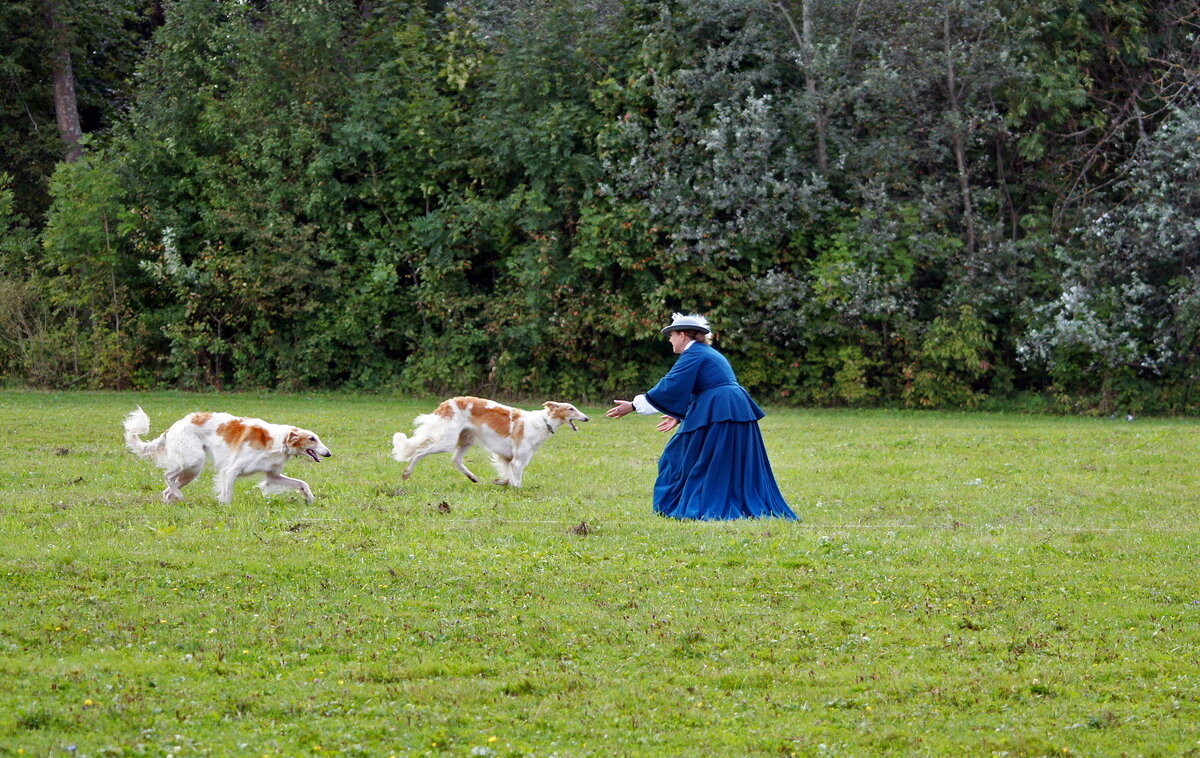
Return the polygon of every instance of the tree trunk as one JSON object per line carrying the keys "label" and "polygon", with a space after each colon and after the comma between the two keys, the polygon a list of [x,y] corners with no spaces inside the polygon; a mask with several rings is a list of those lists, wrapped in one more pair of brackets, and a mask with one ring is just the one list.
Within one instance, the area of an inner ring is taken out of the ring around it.
{"label": "tree trunk", "polygon": [[[966,156],[966,124],[961,105],[961,94],[958,87],[950,35],[950,9],[946,7],[943,29],[948,98],[953,121],[951,132],[952,145],[956,161],[963,211],[963,219],[966,235],[966,246],[969,262],[974,255],[976,244],[976,234],[970,188],[969,169]],[[968,274],[972,266],[968,262]]]}
{"label": "tree trunk", "polygon": [[812,22],[812,0],[802,0],[802,30],[806,72],[806,90],[816,109],[817,153],[817,160],[818,168],[821,174],[827,174],[826,114],[823,103],[819,100],[816,83],[816,77],[813,71],[814,50]]}
{"label": "tree trunk", "polygon": [[69,38],[66,27],[62,20],[58,0],[45,0],[44,9],[45,17],[50,33],[51,48],[50,52],[54,84],[54,99],[57,123],[60,135],[66,146],[64,160],[69,163],[75,161],[82,153],[81,139],[82,133],[75,89],[75,83],[71,61]]}
{"label": "tree trunk", "polygon": [[771,5],[777,9],[787,22],[794,38],[801,49],[804,71],[806,92],[815,111],[816,149],[816,160],[819,172],[823,174],[827,173],[827,119],[824,106],[819,100],[816,77],[813,68],[814,53],[812,19],[812,0],[802,0],[802,10],[801,30],[797,30],[795,23],[783,2],[775,2]]}

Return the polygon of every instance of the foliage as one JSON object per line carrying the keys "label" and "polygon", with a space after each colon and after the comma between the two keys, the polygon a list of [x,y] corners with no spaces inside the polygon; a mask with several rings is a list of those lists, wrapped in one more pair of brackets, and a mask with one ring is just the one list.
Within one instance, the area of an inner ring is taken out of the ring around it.
{"label": "foliage", "polygon": [[981,399],[976,387],[990,369],[991,340],[987,323],[980,318],[971,306],[963,305],[956,314],[939,316],[932,323],[922,342],[916,361],[906,369],[905,375],[909,382],[905,387],[902,395],[906,404],[921,407],[975,407]]}
{"label": "foliage", "polygon": [[[643,391],[670,364],[656,328],[673,310],[704,311],[751,392],[780,401],[829,405],[970,406],[1019,394],[1047,392],[1068,409],[1188,411],[1200,353],[1200,287],[1194,269],[1195,84],[1200,76],[1197,20],[1186,3],[1113,3],[781,0],[588,0],[230,4],[177,0],[156,20],[143,5],[79,0],[67,13],[88,133],[86,164],[53,168],[55,147],[36,2],[19,0],[0,11],[17,33],[0,45],[2,169],[12,177],[3,290],[24,328],[9,319],[0,367],[8,377],[36,384],[208,387],[343,387],[586,398]],[[35,330],[45,349],[28,351]]]}
{"label": "foliage", "polygon": [[1193,297],[1196,287],[1200,234],[1194,220],[1200,208],[1200,198],[1188,178],[1197,167],[1196,143],[1200,140],[1200,111],[1193,107],[1175,111],[1151,140],[1146,140],[1129,164],[1127,174],[1120,185],[1128,202],[1120,208],[1101,211],[1087,225],[1076,230],[1074,245],[1060,249],[1062,291],[1056,300],[1037,309],[1038,319],[1022,344],[1024,358],[1045,363],[1061,388],[1084,388],[1099,395],[1099,407],[1106,411],[1115,406],[1118,380],[1128,387],[1139,374],[1173,378],[1190,383],[1197,369]]}
{"label": "foliage", "polygon": [[[41,222],[51,200],[48,194],[48,181],[63,153],[56,126],[53,93],[49,35],[44,14],[45,0],[9,0],[0,6],[0,64],[0,169],[12,177],[18,212],[33,222]],[[143,15],[148,4],[140,0],[72,0],[58,4],[56,10],[67,31],[81,122],[86,131],[95,134],[106,132],[127,108],[132,82],[131,76],[152,25]]]}
{"label": "foliage", "polygon": [[45,379],[49,374],[41,360],[42,351],[34,347],[44,332],[45,309],[38,301],[37,289],[28,279],[25,273],[25,261],[35,256],[36,238],[20,213],[16,211],[15,194],[11,188],[12,177],[0,171],[0,373]]}
{"label": "foliage", "polygon": [[671,231],[672,265],[723,267],[743,256],[751,246],[770,246],[786,238],[798,214],[821,207],[825,181],[812,175],[812,163],[805,160],[805,117],[795,97],[796,75],[787,64],[789,56],[777,24],[760,3],[719,1],[683,4],[667,3],[644,25],[640,73],[622,85],[630,109],[610,127],[617,146],[608,166],[617,193],[645,198],[653,223]]}
{"label": "foliage", "polygon": [[41,260],[48,276],[42,290],[59,316],[52,332],[59,332],[55,339],[71,346],[71,378],[86,381],[89,386],[127,387],[131,382],[132,314],[129,299],[129,283],[135,272],[127,256],[122,255],[123,242],[133,222],[131,213],[125,208],[123,190],[113,166],[98,152],[70,164],[62,164],[51,180],[50,193],[53,200],[42,237],[45,253]]}
{"label": "foliage", "polygon": [[[228,9],[208,3],[174,4],[142,76],[153,85],[144,89],[122,141],[134,156],[126,170],[151,173],[153,182],[131,179],[151,237],[168,233],[171,244],[157,245],[158,270],[180,275],[168,284],[175,313],[163,330],[171,346],[165,375],[185,386],[266,385],[335,382],[348,365],[330,366],[326,330],[338,314],[327,307],[345,264],[327,245],[333,229],[348,221],[337,212],[339,197],[330,150],[335,116],[346,109],[352,71],[344,65],[342,45],[355,23],[347,11],[321,5],[290,6],[266,13],[245,5]],[[196,60],[200,49],[216,53],[208,60]]]}

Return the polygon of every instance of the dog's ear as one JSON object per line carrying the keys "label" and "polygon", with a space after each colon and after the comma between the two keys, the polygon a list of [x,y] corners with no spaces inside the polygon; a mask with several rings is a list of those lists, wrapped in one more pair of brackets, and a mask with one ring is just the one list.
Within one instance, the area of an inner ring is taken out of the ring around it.
{"label": "dog's ear", "polygon": [[287,447],[297,448],[301,446],[301,431],[297,428],[293,427],[289,432],[284,441],[284,445]]}
{"label": "dog's ear", "polygon": [[543,407],[549,410],[558,406],[559,404],[555,402],[551,401],[547,401],[543,403]]}

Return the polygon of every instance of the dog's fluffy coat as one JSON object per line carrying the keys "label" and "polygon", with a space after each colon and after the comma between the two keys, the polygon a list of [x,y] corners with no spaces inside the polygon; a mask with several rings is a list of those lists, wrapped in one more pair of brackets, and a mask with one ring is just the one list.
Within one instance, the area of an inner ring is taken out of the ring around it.
{"label": "dog's fluffy coat", "polygon": [[150,430],[150,422],[146,413],[139,407],[124,419],[125,441],[130,450],[140,457],[150,460],[163,469],[167,486],[162,495],[166,502],[182,500],[181,488],[199,476],[207,461],[212,460],[216,470],[214,485],[220,503],[231,502],[234,483],[238,477],[261,473],[266,476],[258,486],[266,494],[298,489],[311,504],[313,497],[309,485],[302,480],[282,475],[284,463],[293,456],[307,454],[316,462],[332,454],[313,432],[288,425],[271,424],[259,419],[238,417],[227,413],[192,413],[175,422],[165,433],[147,443],[140,438]]}
{"label": "dog's fluffy coat", "polygon": [[441,403],[434,412],[417,416],[413,421],[416,427],[411,438],[398,431],[393,437],[393,459],[410,463],[402,477],[410,478],[418,461],[426,455],[454,451],[453,464],[473,482],[480,481],[463,463],[463,458],[472,444],[478,444],[489,452],[499,477],[493,483],[520,487],[524,470],[541,444],[564,423],[577,431],[574,421],[589,421],[588,417],[569,403],[545,402],[542,410],[526,411],[476,397],[465,396],[452,398]]}

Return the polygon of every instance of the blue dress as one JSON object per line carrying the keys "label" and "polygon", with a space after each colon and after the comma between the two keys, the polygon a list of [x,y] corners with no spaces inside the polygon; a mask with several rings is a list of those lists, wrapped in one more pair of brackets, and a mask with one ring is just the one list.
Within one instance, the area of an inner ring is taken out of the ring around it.
{"label": "blue dress", "polygon": [[644,396],[657,410],[681,420],[659,461],[659,471],[654,490],[654,510],[661,515],[682,519],[715,520],[769,517],[798,519],[784,500],[774,477],[757,422],[765,414],[739,383],[727,359],[709,345],[696,341],[678,357],[672,369]]}

